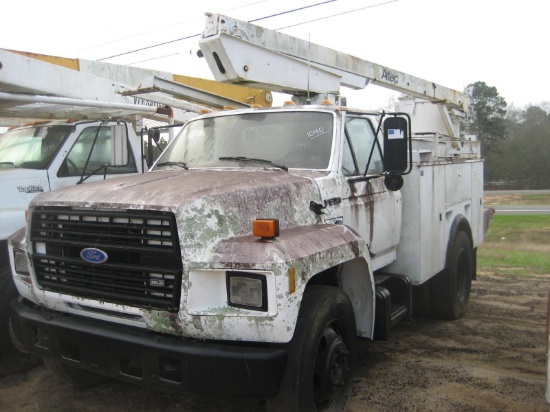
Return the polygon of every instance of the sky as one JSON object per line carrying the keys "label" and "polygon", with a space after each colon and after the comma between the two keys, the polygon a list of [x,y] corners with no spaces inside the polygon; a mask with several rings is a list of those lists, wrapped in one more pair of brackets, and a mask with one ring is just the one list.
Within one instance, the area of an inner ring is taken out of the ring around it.
{"label": "sky", "polygon": [[[508,104],[518,108],[550,101],[550,54],[547,49],[550,38],[550,0],[381,0],[204,0],[200,1],[166,0],[155,2],[139,0],[126,1],[106,0],[83,1],[65,0],[12,0],[3,2],[0,29],[0,48],[67,57],[88,59],[160,70],[185,75],[213,79],[206,62],[197,56],[199,35],[204,27],[204,12],[219,13],[247,21],[302,8],[294,12],[260,20],[253,23],[316,43],[461,91],[469,84],[480,81],[495,87]],[[341,89],[350,106],[368,109],[379,109],[387,106],[393,94],[378,86],[368,86],[365,90],[355,91]]]}

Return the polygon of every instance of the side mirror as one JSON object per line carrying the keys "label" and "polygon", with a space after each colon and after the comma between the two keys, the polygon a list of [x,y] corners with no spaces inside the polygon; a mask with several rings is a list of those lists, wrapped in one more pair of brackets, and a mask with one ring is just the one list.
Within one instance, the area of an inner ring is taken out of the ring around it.
{"label": "side mirror", "polygon": [[127,133],[126,124],[123,123],[111,126],[111,166],[123,166],[128,164],[129,155],[128,152],[128,138]]}
{"label": "side mirror", "polygon": [[405,118],[392,116],[385,119],[383,123],[384,127],[384,137],[383,139],[384,153],[383,163],[385,172],[391,174],[404,174],[408,173],[409,165],[409,129],[407,120]]}

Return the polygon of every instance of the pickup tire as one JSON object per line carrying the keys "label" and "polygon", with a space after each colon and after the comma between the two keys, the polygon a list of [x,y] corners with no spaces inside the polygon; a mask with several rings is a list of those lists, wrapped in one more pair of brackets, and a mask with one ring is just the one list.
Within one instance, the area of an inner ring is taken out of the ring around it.
{"label": "pickup tire", "polygon": [[468,235],[463,231],[458,231],[455,236],[448,257],[447,265],[445,269],[433,279],[432,288],[433,309],[437,316],[444,319],[457,319],[462,317],[466,312],[470,294],[471,286],[474,270],[474,259],[472,246]]}
{"label": "pickup tire", "polygon": [[294,336],[289,345],[289,355],[286,371],[278,397],[268,403],[269,410],[278,411],[343,411],[352,389],[356,363],[357,341],[354,312],[348,296],[338,288],[327,286],[309,286],[305,292],[300,309]]}
{"label": "pickup tire", "polygon": [[107,382],[109,378],[105,376],[74,366],[66,364],[55,358],[45,356],[43,359],[44,363],[53,374],[74,386],[80,388],[92,387]]}
{"label": "pickup tire", "polygon": [[19,295],[12,278],[11,271],[8,265],[0,267],[0,362],[0,376],[6,376],[27,371],[39,365],[42,361],[40,357],[20,350],[14,345],[10,337],[10,326],[9,305],[12,299],[16,299]]}

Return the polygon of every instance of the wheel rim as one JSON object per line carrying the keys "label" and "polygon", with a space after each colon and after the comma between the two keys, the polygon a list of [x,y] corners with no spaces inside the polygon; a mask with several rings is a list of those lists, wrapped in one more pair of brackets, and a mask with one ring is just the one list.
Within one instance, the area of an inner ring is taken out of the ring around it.
{"label": "wheel rim", "polygon": [[314,377],[314,394],[315,404],[318,410],[323,410],[329,408],[339,397],[344,391],[347,378],[347,372],[349,371],[348,360],[349,351],[341,335],[331,326],[325,328],[318,345],[315,358]]}

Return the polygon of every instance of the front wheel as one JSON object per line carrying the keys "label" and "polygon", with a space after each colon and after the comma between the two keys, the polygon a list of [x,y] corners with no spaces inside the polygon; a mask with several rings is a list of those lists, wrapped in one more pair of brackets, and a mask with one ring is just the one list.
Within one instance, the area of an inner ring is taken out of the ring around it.
{"label": "front wheel", "polygon": [[433,279],[432,287],[433,307],[435,314],[439,317],[445,319],[457,319],[462,317],[466,312],[470,294],[471,286],[474,270],[474,263],[473,250],[468,235],[463,231],[458,231],[455,236],[447,263],[447,267]]}
{"label": "front wheel", "polygon": [[310,286],[305,293],[301,306],[294,336],[290,344],[287,368],[278,397],[269,404],[271,410],[282,411],[343,411],[352,389],[356,361],[357,341],[354,311],[346,294],[338,288],[327,286]]}

